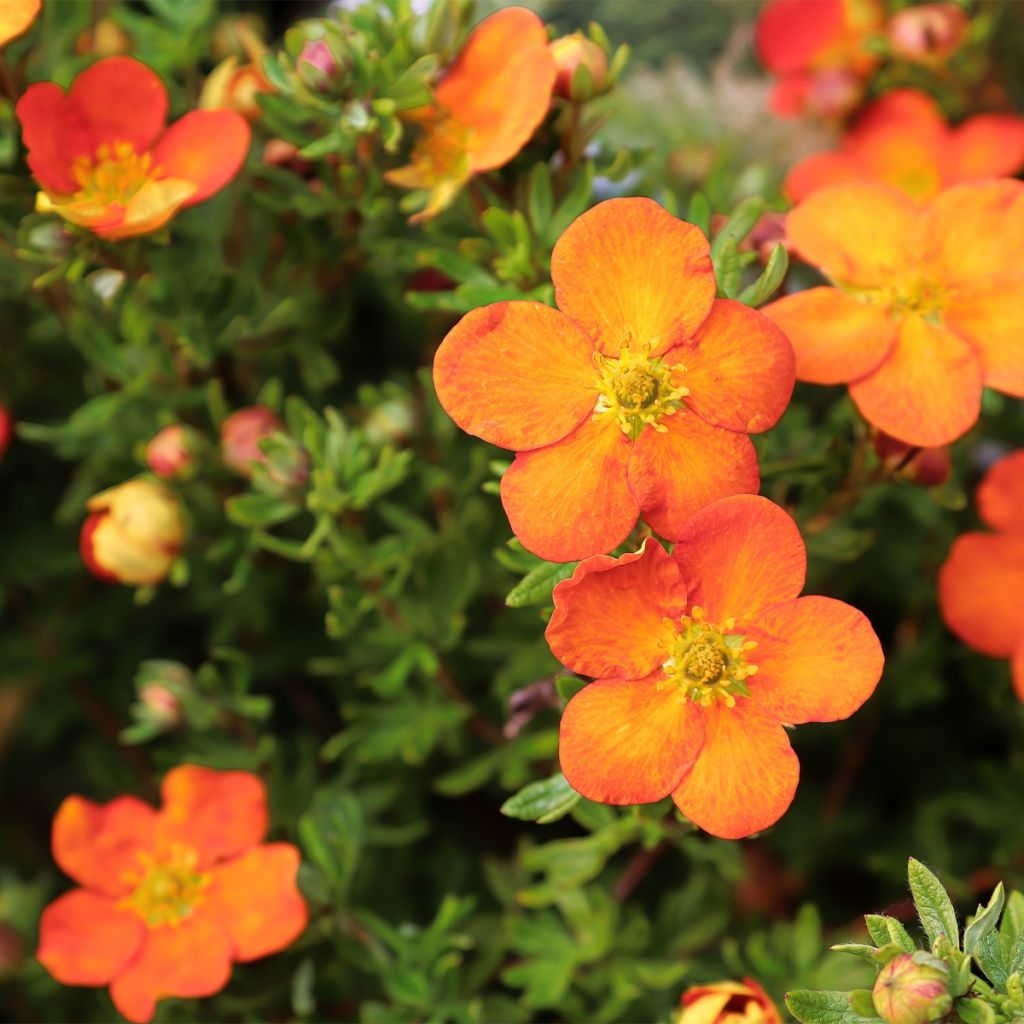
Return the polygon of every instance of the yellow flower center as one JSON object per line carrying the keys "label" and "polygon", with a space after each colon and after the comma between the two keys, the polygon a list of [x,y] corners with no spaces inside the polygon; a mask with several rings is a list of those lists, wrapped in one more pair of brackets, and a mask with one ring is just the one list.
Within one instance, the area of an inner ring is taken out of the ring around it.
{"label": "yellow flower center", "polygon": [[683,616],[678,624],[667,620],[672,634],[668,644],[669,656],[661,666],[667,677],[659,686],[675,686],[689,699],[707,708],[718,700],[730,708],[735,706],[737,697],[750,697],[750,692],[744,681],[756,673],[758,667],[747,662],[746,655],[758,645],[753,641],[746,641],[743,635],[732,632],[736,625],[734,618],[727,618],[720,625],[704,622],[704,610],[694,605],[689,616]]}
{"label": "yellow flower center", "polygon": [[666,365],[660,358],[650,356],[651,344],[646,344],[633,351],[628,341],[623,343],[619,357],[615,358],[596,353],[594,357],[598,369],[600,394],[595,409],[595,415],[613,414],[618,420],[622,431],[634,442],[647,425],[660,432],[668,430],[660,420],[675,413],[690,390],[678,383],[678,379],[687,369],[681,364]]}
{"label": "yellow flower center", "polygon": [[130,142],[116,142],[112,146],[105,144],[99,146],[94,157],[81,156],[75,162],[71,171],[80,186],[75,198],[106,206],[114,202],[125,205],[155,173],[150,153],[139,154]]}
{"label": "yellow flower center", "polygon": [[175,845],[167,856],[159,858],[147,853],[140,853],[140,870],[129,879],[136,882],[134,889],[122,904],[132,910],[151,927],[177,923],[190,915],[210,880],[210,876],[196,870],[198,858],[195,850]]}
{"label": "yellow flower center", "polygon": [[413,150],[412,163],[427,181],[436,182],[467,177],[470,173],[468,151],[472,128],[447,115],[442,115],[437,121],[429,125]]}

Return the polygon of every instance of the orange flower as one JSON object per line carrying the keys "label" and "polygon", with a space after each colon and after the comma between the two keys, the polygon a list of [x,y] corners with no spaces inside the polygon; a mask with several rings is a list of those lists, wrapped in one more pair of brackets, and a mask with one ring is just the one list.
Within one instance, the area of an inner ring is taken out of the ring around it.
{"label": "orange flower", "polygon": [[54,860],[80,885],[51,903],[41,915],[38,959],[56,980],[66,985],[108,986],[117,1010],[133,1023],[152,1020],[158,1000],[169,997],[196,998],[218,993],[228,982],[232,964],[252,961],[283,949],[305,929],[307,908],[295,884],[301,855],[291,843],[262,843],[268,824],[266,793],[261,779],[246,772],[225,772],[187,764],[168,772],[161,787],[163,806],[159,811],[129,795],[101,805],[74,795],[63,801],[54,819],[52,839]]}
{"label": "orange flower", "polygon": [[425,131],[416,145],[409,165],[386,173],[385,179],[401,188],[430,190],[428,205],[411,219],[415,222],[431,217],[447,207],[470,176],[504,166],[525,146],[548,112],[556,74],[555,62],[549,50],[546,29],[537,15],[523,7],[507,7],[486,18],[473,32],[435,91],[435,105],[415,113]]}
{"label": "orange flower", "polygon": [[758,56],[765,67],[779,76],[770,101],[771,109],[782,116],[794,116],[807,111],[827,115],[840,114],[856,104],[862,90],[862,81],[877,63],[877,59],[864,45],[867,38],[881,28],[884,18],[883,5],[877,0],[769,0],[761,10],[757,20],[755,43]]}
{"label": "orange flower", "polygon": [[0,0],[0,47],[19,36],[27,30],[37,17],[41,9],[41,0]]}
{"label": "orange flower", "polygon": [[609,550],[626,539],[640,515],[661,535],[677,540],[690,514],[719,497],[759,489],[758,463],[748,433],[770,429],[785,409],[793,388],[793,356],[787,339],[759,313],[733,300],[717,300],[708,242],[699,228],[677,219],[648,198],[606,200],[577,219],[555,244],[551,265],[558,310],[536,302],[501,302],[469,312],[445,338],[434,361],[434,382],[441,405],[463,430],[518,453],[501,482],[502,500],[513,530],[526,548],[543,558],[562,562]]}
{"label": "orange flower", "polygon": [[833,284],[789,295],[766,307],[764,313],[786,332],[796,352],[798,379],[823,384],[848,383],[852,398],[868,422],[903,442],[924,448],[946,444],[965,434],[978,420],[983,385],[1024,397],[1024,307],[1018,299],[1024,279],[1024,182],[996,179],[947,189],[928,205],[920,208],[901,192],[880,184],[841,184],[815,193],[787,215],[788,241],[804,259],[820,268]]}
{"label": "orange flower", "polygon": [[175,494],[163,485],[151,480],[139,479],[126,482],[97,494],[87,503],[90,514],[83,524],[80,537],[80,550],[87,569],[100,580],[140,586],[156,584],[166,576],[181,550],[184,534],[181,506]]}
{"label": "orange flower", "polygon": [[859,611],[839,601],[819,596],[798,597],[805,580],[806,551],[795,522],[781,509],[760,496],[738,495],[710,504],[688,522],[672,555],[651,539],[634,555],[589,557],[553,591],[555,609],[545,634],[554,655],[572,671],[597,678],[574,696],[563,713],[560,732],[560,766],[571,786],[590,800],[619,805],[653,802],[671,795],[679,809],[703,830],[723,838],[741,838],[774,824],[788,808],[797,787],[799,766],[783,725],[849,717],[872,693],[882,672],[883,654],[871,625]]}
{"label": "orange flower", "polygon": [[956,128],[949,127],[936,101],[925,93],[907,88],[887,93],[869,107],[843,137],[838,151],[814,154],[799,162],[787,176],[784,188],[791,201],[798,202],[820,188],[849,181],[879,181],[889,183],[919,201],[929,200],[947,185],[989,177],[1015,175],[1024,165],[1024,118],[1006,114],[981,114],[970,118]]}
{"label": "orange flower", "polygon": [[977,494],[979,513],[983,521],[1000,532],[992,533],[975,532],[964,534],[955,541],[939,575],[939,600],[943,618],[950,629],[969,646],[992,657],[1010,659],[1013,685],[1019,699],[1024,701],[1024,618],[1020,613],[1024,598],[1024,449],[1005,457],[991,469],[979,487]]}
{"label": "orange flower", "polygon": [[228,184],[241,168],[249,148],[249,128],[243,118],[231,111],[193,111],[165,128],[169,96],[157,73],[131,57],[118,56],[101,59],[76,77],[67,94],[52,81],[29,86],[16,107],[28,153],[28,164],[42,189],[36,201],[39,212],[53,212],[110,240],[152,232],[164,226],[179,210],[202,202]]}
{"label": "orange flower", "polygon": [[744,978],[742,982],[724,981],[691,987],[682,996],[682,1010],[676,1024],[782,1024],[778,1011],[761,986],[754,979]]}

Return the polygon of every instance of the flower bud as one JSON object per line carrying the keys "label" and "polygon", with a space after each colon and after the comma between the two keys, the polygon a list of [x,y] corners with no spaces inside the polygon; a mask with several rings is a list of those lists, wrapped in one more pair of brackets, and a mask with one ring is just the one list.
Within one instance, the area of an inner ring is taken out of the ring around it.
{"label": "flower bud", "polygon": [[744,978],[742,982],[726,981],[711,983],[690,988],[682,995],[682,1009],[676,1024],[781,1024],[781,1019],[777,1009],[758,983],[749,978]]}
{"label": "flower bud", "polygon": [[182,698],[193,690],[193,676],[187,667],[177,662],[164,660],[152,660],[142,663],[135,681],[142,717],[166,730],[175,726],[181,721],[182,709]]}
{"label": "flower bud", "polygon": [[75,51],[80,54],[89,54],[101,57],[105,57],[129,53],[133,45],[131,37],[118,23],[109,18],[100,18],[92,28],[81,33],[75,41]]}
{"label": "flower bud", "polygon": [[826,119],[831,119],[843,117],[859,104],[864,93],[864,82],[860,76],[843,69],[829,69],[813,74],[806,98],[806,109],[808,113]]}
{"label": "flower bud", "polygon": [[945,483],[951,475],[952,467],[948,447],[917,448],[876,429],[872,434],[872,443],[881,462],[890,471],[917,485],[924,487],[934,487]]}
{"label": "flower bud", "polygon": [[897,956],[883,967],[876,980],[872,993],[876,1013],[888,1024],[926,1024],[943,1016],[952,1005],[947,989],[948,973],[941,961],[927,955],[927,962],[919,962],[917,954],[904,953]]}
{"label": "flower bud", "polygon": [[151,471],[162,478],[169,479],[186,476],[194,464],[196,438],[194,430],[181,424],[172,424],[161,429],[148,443],[146,449],[146,462]]}
{"label": "flower bud", "polygon": [[13,435],[13,418],[8,410],[4,407],[0,405],[0,459],[1,461]]}
{"label": "flower bud", "polygon": [[894,55],[914,62],[928,64],[941,64],[956,52],[962,43],[968,27],[968,16],[962,7],[953,3],[930,3],[906,8],[893,16],[888,25],[889,42]]}
{"label": "flower bud", "polygon": [[[604,91],[608,84],[608,62],[606,53],[600,45],[584,36],[580,31],[553,40],[548,47],[556,65],[557,75],[554,87],[555,94],[563,98],[577,101],[587,99]],[[580,66],[585,66],[590,80],[581,89],[579,81],[574,91],[573,84],[575,73]]]}
{"label": "flower bud", "polygon": [[276,495],[293,491],[303,487],[308,482],[311,465],[311,460],[307,451],[292,438],[286,435],[278,435],[269,445],[262,461],[264,473],[254,473],[254,482],[257,488]]}
{"label": "flower bud", "polygon": [[136,479],[103,491],[88,502],[89,515],[83,524],[80,540],[80,550],[86,566],[92,574],[103,581],[137,585],[156,584],[165,577],[180,552],[184,535],[182,509],[176,495],[162,484],[146,479]]}
{"label": "flower bud", "polygon": [[260,447],[260,441],[283,429],[283,423],[272,410],[264,406],[251,406],[237,411],[225,419],[221,427],[221,450],[223,462],[242,476],[252,476],[252,463],[266,464],[267,457]]}
{"label": "flower bud", "polygon": [[0,921],[0,981],[7,979],[17,972],[24,960],[24,950],[20,935],[12,926]]}
{"label": "flower bud", "polygon": [[305,42],[297,60],[297,64],[300,68],[304,63],[329,80],[337,74],[339,66],[327,43],[321,39],[314,40],[310,39]]}

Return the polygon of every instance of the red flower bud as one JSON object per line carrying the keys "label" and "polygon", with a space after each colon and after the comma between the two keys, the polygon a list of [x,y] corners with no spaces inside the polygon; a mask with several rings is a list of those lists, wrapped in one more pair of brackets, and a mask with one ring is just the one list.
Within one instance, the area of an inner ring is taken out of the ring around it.
{"label": "red flower bud", "polygon": [[13,434],[13,418],[8,410],[4,407],[0,405],[0,460],[2,460],[5,451],[9,444]]}
{"label": "red flower bud", "polygon": [[221,452],[224,463],[242,476],[252,476],[252,463],[266,464],[267,458],[260,448],[260,441],[283,428],[283,423],[272,410],[264,406],[254,406],[241,409],[226,418],[221,427]]}
{"label": "red flower bud", "polygon": [[953,3],[932,3],[906,8],[893,16],[889,23],[888,32],[890,45],[895,55],[914,62],[929,64],[941,64],[959,49],[967,30],[969,18],[963,8]]}
{"label": "red flower bud", "polygon": [[313,68],[327,78],[332,78],[338,73],[339,65],[325,40],[307,40],[304,44],[296,63],[300,66],[304,63]]}
{"label": "red flower bud", "polygon": [[180,552],[184,535],[182,510],[176,495],[163,485],[151,480],[140,479],[130,481],[102,492],[88,502],[90,514],[83,524],[80,540],[80,550],[86,566],[92,574],[103,581],[137,585],[156,584],[165,577]]}
{"label": "red flower bud", "polygon": [[872,443],[879,458],[885,467],[913,483],[923,487],[938,486],[948,481],[952,468],[948,447],[917,448],[876,429],[872,434]]}
{"label": "red flower bud", "polygon": [[[604,91],[608,83],[608,61],[604,48],[577,32],[558,38],[549,44],[550,52],[555,62],[557,74],[554,87],[554,93],[566,99],[582,100]],[[574,94],[572,86],[575,73],[581,65],[586,67],[590,77],[590,87],[582,94]]]}
{"label": "red flower bud", "polygon": [[162,478],[169,479],[186,475],[194,463],[195,440],[194,432],[189,428],[181,424],[173,424],[161,429],[148,443],[146,449],[146,462],[151,471]]}
{"label": "red flower bud", "polygon": [[947,988],[948,973],[942,963],[929,956],[927,962],[918,962],[916,954],[903,953],[897,956],[882,969],[877,978],[872,993],[876,1013],[888,1024],[926,1024],[944,1015],[949,1009],[951,1001]]}

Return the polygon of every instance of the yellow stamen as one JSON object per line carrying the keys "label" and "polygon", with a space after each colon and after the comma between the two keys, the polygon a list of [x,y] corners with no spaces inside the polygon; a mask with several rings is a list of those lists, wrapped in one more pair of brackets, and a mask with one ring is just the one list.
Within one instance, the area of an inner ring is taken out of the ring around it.
{"label": "yellow stamen", "polygon": [[152,167],[152,156],[148,153],[139,154],[130,142],[117,142],[110,146],[105,144],[98,147],[94,157],[81,156],[74,162],[72,173],[79,185],[76,199],[103,205],[114,203],[126,204],[159,169]]}
{"label": "yellow stamen", "polygon": [[133,911],[151,927],[177,923],[190,915],[210,880],[210,875],[196,871],[198,857],[194,850],[175,845],[166,856],[159,857],[146,853],[139,853],[139,868],[127,875],[125,880],[135,884],[133,891],[120,904]]}

